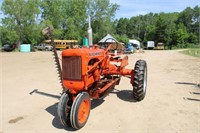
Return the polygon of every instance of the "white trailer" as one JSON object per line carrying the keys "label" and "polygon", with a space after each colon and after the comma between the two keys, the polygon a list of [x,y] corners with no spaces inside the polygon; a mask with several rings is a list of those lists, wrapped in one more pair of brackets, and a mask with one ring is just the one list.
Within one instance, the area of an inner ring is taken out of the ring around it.
{"label": "white trailer", "polygon": [[153,41],[148,41],[147,44],[147,48],[150,49],[154,49],[155,45],[155,42]]}
{"label": "white trailer", "polygon": [[140,42],[137,40],[132,39],[134,40],[129,40],[128,44],[129,43],[130,43],[137,49],[142,48],[140,46]]}

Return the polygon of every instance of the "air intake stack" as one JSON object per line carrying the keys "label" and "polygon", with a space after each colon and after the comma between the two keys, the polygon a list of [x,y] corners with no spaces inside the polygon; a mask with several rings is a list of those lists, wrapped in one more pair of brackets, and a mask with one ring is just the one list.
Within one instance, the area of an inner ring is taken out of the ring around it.
{"label": "air intake stack", "polygon": [[92,36],[92,31],[91,24],[90,15],[88,18],[88,39],[90,48],[92,45],[93,47]]}

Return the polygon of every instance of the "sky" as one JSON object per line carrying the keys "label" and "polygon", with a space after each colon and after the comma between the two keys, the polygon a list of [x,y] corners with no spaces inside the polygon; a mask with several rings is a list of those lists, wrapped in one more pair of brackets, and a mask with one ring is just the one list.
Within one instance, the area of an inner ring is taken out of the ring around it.
{"label": "sky", "polygon": [[[118,11],[116,13],[115,18],[119,19],[119,18],[123,17],[130,18],[134,16],[143,15],[151,12],[156,13],[164,12],[166,13],[175,12],[179,12],[183,11],[186,7],[190,7],[192,8],[199,4],[200,7],[200,0],[110,0],[111,3],[115,3],[119,5],[120,5],[120,7]],[[4,17],[1,11],[0,12],[0,19],[2,19]],[[0,5],[2,4],[3,0],[0,0]]]}
{"label": "sky", "polygon": [[200,0],[110,0],[111,3],[115,3],[119,5],[120,5],[120,9],[117,11],[115,16],[117,19],[122,17],[126,18],[130,18],[134,16],[143,15],[150,13],[150,12],[157,13],[163,12],[167,13],[176,12],[180,12],[187,8],[185,7],[190,7],[192,8],[196,6],[196,5],[200,6]]}
{"label": "sky", "polygon": [[[1,21],[1,20],[4,16],[0,8],[0,23]],[[0,0],[0,7],[1,7],[3,0]]]}

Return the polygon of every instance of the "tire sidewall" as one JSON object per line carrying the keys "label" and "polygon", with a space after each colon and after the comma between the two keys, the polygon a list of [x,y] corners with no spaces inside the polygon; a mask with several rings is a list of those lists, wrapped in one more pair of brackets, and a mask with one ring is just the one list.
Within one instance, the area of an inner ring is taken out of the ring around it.
{"label": "tire sidewall", "polygon": [[[82,128],[86,123],[88,119],[90,114],[91,104],[90,98],[88,93],[86,92],[81,92],[83,93],[79,93],[75,99],[74,101],[71,109],[70,120],[71,123],[73,128],[78,129]],[[88,99],[89,101],[89,112],[87,117],[85,121],[86,122],[80,123],[78,120],[78,114],[80,106],[84,99]]]}
{"label": "tire sidewall", "polygon": [[57,112],[59,119],[61,123],[64,127],[71,126],[71,125],[68,119],[69,119],[70,111],[69,112],[68,116],[66,116],[66,112],[65,114],[66,108],[68,105],[69,99],[70,101],[69,94],[66,92],[64,92],[61,96],[60,100],[58,104]]}

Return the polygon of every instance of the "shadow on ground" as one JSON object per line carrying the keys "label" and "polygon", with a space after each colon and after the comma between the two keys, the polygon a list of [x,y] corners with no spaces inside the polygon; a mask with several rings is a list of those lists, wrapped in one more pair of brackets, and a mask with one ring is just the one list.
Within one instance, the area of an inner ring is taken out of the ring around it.
{"label": "shadow on ground", "polygon": [[184,100],[195,101],[200,102],[200,99],[191,98],[185,97],[183,97]]}
{"label": "shadow on ground", "polygon": [[45,92],[39,91],[37,90],[39,89],[35,89],[28,94],[33,95],[34,93],[37,94],[49,97],[53,98],[60,99],[60,96],[58,95],[50,94]]}
{"label": "shadow on ground", "polygon": [[[186,85],[194,86],[194,87],[199,89],[200,88],[200,84],[196,83],[184,82],[175,82],[175,84]],[[187,97],[183,97],[184,100],[193,101],[195,101],[200,102],[200,99],[192,98]],[[200,95],[200,93],[198,92],[190,92],[190,94],[195,95]]]}
{"label": "shadow on ground", "polygon": [[134,99],[133,95],[133,91],[131,90],[120,90],[114,89],[114,91],[110,93],[115,94],[116,94],[118,98],[124,101],[129,102],[138,102]]}
{"label": "shadow on ground", "polygon": [[[60,129],[64,129],[68,131],[75,131],[75,129],[71,127],[64,128],[64,127],[60,122],[59,118],[57,114],[57,109],[58,103],[54,103],[54,104],[46,108],[45,110],[49,113],[54,117],[52,121],[52,124],[55,128]],[[121,91],[116,89],[115,88],[113,92],[109,92],[112,94],[116,94],[118,98],[124,101],[129,102],[136,102],[133,97],[132,92],[131,90],[121,90]],[[45,96],[58,99],[59,101],[60,97],[59,95],[55,95],[40,91],[37,89],[35,89],[29,93],[30,95],[37,94],[44,96]],[[94,109],[102,104],[105,100],[103,98],[101,99],[95,99],[91,100],[91,109]]]}
{"label": "shadow on ground", "polygon": [[175,82],[175,84],[190,85],[200,88],[200,84],[196,83],[184,82]]}
{"label": "shadow on ground", "polygon": [[[56,103],[52,105],[45,109],[48,113],[49,113],[54,117],[52,121],[52,125],[56,128],[59,129],[64,129],[68,131],[76,131],[75,129],[71,127],[67,127],[65,128],[60,122],[59,118],[57,114],[57,109],[58,103]],[[91,103],[91,109],[94,109],[100,105],[105,101],[104,99],[101,99],[97,100],[92,100]]]}
{"label": "shadow on ground", "polygon": [[[200,99],[192,98],[187,97],[183,97],[184,100],[195,101],[200,102]],[[200,92],[190,92],[191,95],[200,95]]]}
{"label": "shadow on ground", "polygon": [[67,127],[65,128],[60,122],[59,118],[57,114],[57,109],[58,103],[56,103],[52,105],[45,109],[45,110],[53,116],[54,116],[53,121],[52,119],[52,124],[55,128],[60,129],[64,129],[68,131],[74,131],[76,130],[71,127]]}

